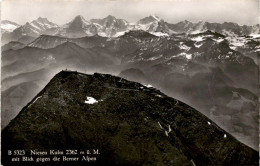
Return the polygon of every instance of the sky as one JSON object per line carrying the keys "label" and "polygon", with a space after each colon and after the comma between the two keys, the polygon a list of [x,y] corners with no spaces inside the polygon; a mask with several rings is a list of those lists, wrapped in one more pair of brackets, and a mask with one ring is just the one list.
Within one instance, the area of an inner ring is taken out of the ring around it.
{"label": "sky", "polygon": [[187,20],[193,22],[203,21],[223,23],[224,22],[234,22],[243,25],[251,25],[258,24],[260,19],[259,14],[260,7],[259,0],[2,0],[1,9],[1,19],[13,21],[19,24],[24,24],[38,18],[39,16],[48,18],[51,21],[60,25],[67,23],[73,19],[76,15],[81,15],[88,20],[94,18],[103,18],[108,15],[112,15],[118,18],[126,19],[127,21],[134,22],[138,21],[140,19],[150,15],[156,15],[168,22],[172,23],[176,23],[180,21]]}

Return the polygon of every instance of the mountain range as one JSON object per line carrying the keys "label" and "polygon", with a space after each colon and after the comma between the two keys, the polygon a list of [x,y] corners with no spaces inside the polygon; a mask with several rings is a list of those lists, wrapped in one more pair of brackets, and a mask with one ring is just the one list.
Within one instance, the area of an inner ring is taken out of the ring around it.
{"label": "mountain range", "polygon": [[[196,23],[185,21],[175,24],[170,24],[155,16],[149,16],[135,23],[130,23],[124,20],[109,16],[103,19],[97,19],[85,20],[82,16],[78,16],[63,27],[50,22],[46,19],[42,18],[17,28],[12,32],[3,33],[2,39],[11,34],[16,39],[2,46],[2,125],[3,129],[20,111],[49,81],[60,70],[70,69],[90,74],[96,72],[108,73],[160,89],[163,93],[180,100],[195,108],[215,122],[219,126],[234,136],[240,141],[253,148],[258,150],[258,96],[258,69],[260,45],[258,26],[240,26],[234,23],[222,23],[224,24],[202,22]],[[31,32],[36,26],[38,30]],[[22,31],[26,35],[18,35]]]}
{"label": "mountain range", "polygon": [[[107,74],[102,74],[96,73],[92,75],[88,75],[72,71],[61,71],[51,79],[51,81],[27,104],[2,132],[2,165],[10,165],[12,157],[7,152],[11,150],[22,149],[28,154],[30,154],[30,150],[35,149],[42,151],[47,151],[55,149],[62,150],[73,149],[81,151],[86,151],[92,149],[98,149],[100,155],[87,154],[97,160],[87,163],[93,165],[177,165],[188,165],[192,166],[197,165],[203,166],[212,165],[258,165],[258,152],[241,143],[211,120],[193,108],[178,100],[171,98],[154,88]],[[86,161],[81,161],[81,155],[73,154],[66,157],[79,157],[78,161],[65,162],[63,159],[59,162],[51,161],[46,161],[45,164],[50,165],[85,165]],[[31,155],[34,160],[29,164],[36,165],[42,165],[35,160],[37,156]],[[14,165],[28,165],[28,162],[17,161]],[[54,157],[48,153],[44,157]]]}
{"label": "mountain range", "polygon": [[115,37],[120,36],[127,32],[131,30],[143,30],[154,34],[158,36],[161,35],[170,35],[174,34],[183,33],[193,34],[207,31],[208,30],[217,32],[222,34],[229,35],[254,35],[259,34],[260,30],[260,25],[249,26],[245,25],[241,26],[235,23],[228,22],[220,23],[213,23],[205,22],[201,21],[197,23],[193,23],[186,20],[175,24],[169,23],[165,21],[157,16],[149,16],[139,20],[135,23],[131,23],[125,20],[116,18],[110,15],[105,18],[101,19],[97,19],[85,20],[83,16],[77,15],[73,20],[68,23],[64,25],[58,25],[47,20],[47,18],[39,18],[31,22],[21,26],[15,23],[6,20],[2,21],[2,44],[5,44],[11,41],[18,41],[20,38],[28,36],[31,37],[38,37],[41,35],[52,35],[71,38],[76,38],[88,36],[92,36],[96,34],[106,37]]}

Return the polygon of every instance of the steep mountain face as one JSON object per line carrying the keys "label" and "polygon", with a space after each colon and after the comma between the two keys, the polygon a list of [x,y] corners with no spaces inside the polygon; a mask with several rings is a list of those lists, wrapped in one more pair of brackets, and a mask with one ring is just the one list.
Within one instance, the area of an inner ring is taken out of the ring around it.
{"label": "steep mountain face", "polygon": [[110,15],[103,19],[91,19],[90,22],[92,22],[97,28],[97,33],[101,36],[111,37],[115,36],[119,36],[123,34],[130,29],[130,26],[128,22],[122,19],[118,19],[113,16]]}
{"label": "steep mountain face", "polygon": [[[31,22],[30,25],[35,28],[34,30],[38,31],[39,35],[40,34],[44,32],[49,29],[56,28],[58,28],[58,25],[51,22],[46,18],[39,17],[38,19]],[[37,29],[39,30],[36,30]]]}
{"label": "steep mountain face", "polygon": [[19,35],[16,37],[19,38],[23,36],[29,36],[36,37],[40,35],[46,31],[47,29],[57,27],[57,25],[53,23],[52,23],[45,18],[43,18],[39,17],[38,19],[33,21],[29,23],[28,22],[24,25],[14,30],[13,32],[15,35]]}
{"label": "steep mountain face", "polygon": [[5,33],[11,32],[15,29],[19,27],[20,27],[20,25],[14,22],[6,20],[2,20],[1,23],[1,30],[2,34]]}
{"label": "steep mountain face", "polygon": [[150,17],[146,17],[142,19],[137,22],[137,29],[141,28],[140,29],[142,30],[147,31],[155,31],[158,25],[158,23],[162,20],[159,17],[155,16],[148,16]]}
{"label": "steep mountain face", "polygon": [[[28,150],[33,149],[39,149],[43,150],[54,149],[79,149],[84,150],[93,148],[99,149],[100,153],[93,165],[100,165],[104,164],[115,165],[258,165],[258,153],[250,148],[239,142],[232,136],[220,128],[213,122],[191,107],[179,101],[169,97],[154,88],[149,88],[135,82],[131,82],[121,78],[102,74],[86,75],[82,73],[63,71],[56,75],[44,89],[29,103],[23,108],[19,114],[2,132],[2,142],[6,142],[2,146],[2,163],[7,166],[10,161],[10,156],[7,155],[7,150],[22,149]],[[77,166],[84,163],[76,163]],[[58,163],[61,165],[65,163]]]}
{"label": "steep mountain face", "polygon": [[193,23],[186,20],[179,22],[175,24],[171,24],[169,25],[171,29],[173,29],[178,33],[184,33],[189,31],[193,25]]}
{"label": "steep mountain face", "polygon": [[159,36],[163,34],[157,33],[159,32],[170,35],[176,32],[173,31],[173,30],[168,27],[169,24],[162,19],[161,19],[157,16],[148,16],[150,17],[146,17],[140,20],[136,23],[135,29],[140,29],[148,32],[153,33]]}
{"label": "steep mountain face", "polygon": [[202,22],[204,21],[199,21],[198,23],[194,23],[192,27],[186,32],[190,34],[195,34],[204,32],[208,30],[209,30],[207,26],[208,23]]}
{"label": "steep mountain face", "polygon": [[55,35],[58,35],[71,38],[74,38],[86,36],[91,36],[94,32],[94,34],[96,33],[96,29],[90,22],[85,20],[81,15],[78,15],[70,22],[62,26],[61,27]]}

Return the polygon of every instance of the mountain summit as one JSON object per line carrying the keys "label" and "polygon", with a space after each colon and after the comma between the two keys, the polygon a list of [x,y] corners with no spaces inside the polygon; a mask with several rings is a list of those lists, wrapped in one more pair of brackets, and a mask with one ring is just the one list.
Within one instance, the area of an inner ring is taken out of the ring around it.
{"label": "mountain summit", "polygon": [[[6,142],[2,146],[2,160],[3,165],[9,165],[11,157],[7,155],[7,150],[25,149],[23,150],[38,149],[44,150],[53,149],[78,149],[85,150],[94,148],[99,149],[100,153],[93,165],[211,165],[258,165],[258,153],[250,148],[239,142],[232,136],[220,128],[213,122],[203,115],[191,107],[179,101],[169,97],[150,86],[147,87],[135,82],[128,81],[119,77],[102,74],[87,75],[82,73],[67,71],[62,71],[56,75],[44,89],[29,103],[23,108],[16,118],[12,120],[8,126],[2,132],[2,142]],[[65,163],[60,162],[55,164],[63,165]],[[73,165],[77,165],[84,164],[78,162]]]}
{"label": "mountain summit", "polygon": [[146,17],[142,19],[137,22],[135,28],[137,29],[141,29],[145,31],[147,31],[154,34],[157,32],[165,32],[169,35],[170,34],[176,33],[172,30],[171,30],[169,26],[170,24],[166,22],[162,19],[161,19],[157,16],[149,16],[147,17]]}
{"label": "mountain summit", "polygon": [[[87,27],[90,23],[84,19],[84,17],[80,15],[78,15],[78,17],[77,15],[69,25],[70,28],[83,28]],[[74,26],[76,27],[73,27]]]}
{"label": "mountain summit", "polygon": [[158,22],[162,20],[157,16],[152,15],[154,16],[149,16],[142,19],[138,21],[138,23],[143,24],[148,24],[152,22]]}
{"label": "mountain summit", "polygon": [[129,28],[129,23],[125,20],[121,19],[117,19],[117,18],[111,15],[108,15],[108,16],[102,19],[94,19],[90,20],[97,28],[98,34],[102,36],[109,36],[109,37],[113,36],[117,36],[123,32],[124,32],[128,31],[130,27]]}
{"label": "mountain summit", "polygon": [[22,36],[26,35],[29,36],[33,36],[37,37],[37,36],[42,34],[45,33],[46,30],[52,28],[56,28],[59,26],[51,22],[46,18],[39,17],[38,19],[34,20],[31,22],[30,23],[28,22],[24,25],[14,30],[14,33],[21,34]]}
{"label": "mountain summit", "polygon": [[70,22],[62,26],[59,30],[55,35],[57,35],[67,37],[74,37],[72,38],[87,36],[91,35],[96,33],[95,27],[92,26],[91,23],[84,19],[84,17],[80,15],[78,15]]}

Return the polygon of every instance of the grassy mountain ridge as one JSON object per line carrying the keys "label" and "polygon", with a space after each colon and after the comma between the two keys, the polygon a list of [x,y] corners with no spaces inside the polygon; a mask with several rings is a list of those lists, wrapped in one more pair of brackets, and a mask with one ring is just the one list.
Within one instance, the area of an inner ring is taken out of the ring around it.
{"label": "grassy mountain ridge", "polygon": [[[101,153],[94,165],[189,165],[193,163],[197,165],[258,165],[258,153],[252,149],[241,143],[232,136],[220,128],[205,116],[186,104],[165,95],[156,89],[146,87],[139,83],[128,81],[119,77],[103,74],[86,75],[86,74],[68,71],[62,71],[56,75],[36,97],[22,109],[16,118],[12,120],[8,126],[2,131],[2,141],[7,143],[3,144],[2,159],[7,159],[6,150],[11,149],[83,149],[96,148],[100,149]],[[88,100],[89,96],[97,101],[91,104]],[[2,164],[8,165],[6,160]]]}

